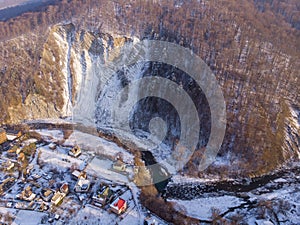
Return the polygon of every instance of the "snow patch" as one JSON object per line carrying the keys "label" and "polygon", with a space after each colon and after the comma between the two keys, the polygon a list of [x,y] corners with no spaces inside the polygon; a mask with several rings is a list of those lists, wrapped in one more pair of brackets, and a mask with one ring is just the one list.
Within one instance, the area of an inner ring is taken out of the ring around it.
{"label": "snow patch", "polygon": [[80,224],[81,221],[83,225],[84,224],[96,224],[107,225],[116,224],[117,218],[115,215],[111,214],[104,210],[100,208],[92,206],[93,205],[86,205],[85,207],[81,209],[78,213],[69,223],[70,224]]}
{"label": "snow patch", "polygon": [[212,208],[219,209],[221,214],[222,213],[226,212],[229,208],[233,207],[238,206],[240,205],[242,200],[239,198],[232,196],[223,196],[219,197],[212,197],[204,198],[189,200],[173,200],[169,201],[172,202],[176,203],[176,206],[178,210],[182,210],[187,212],[185,214],[191,217],[204,220],[208,220],[211,218],[212,212]]}
{"label": "snow patch", "polygon": [[34,130],[36,131],[36,132],[40,134],[45,141],[56,142],[63,140],[64,136],[62,131],[60,130],[53,130],[43,129]]}
{"label": "snow patch", "polygon": [[28,210],[21,210],[17,213],[16,218],[12,224],[13,225],[27,225],[40,224],[43,217],[47,215],[47,214],[39,212]]}
{"label": "snow patch", "polygon": [[107,159],[100,159],[96,157],[88,164],[88,165],[86,169],[87,172],[91,174],[94,174],[108,180],[114,181],[120,183],[125,184],[129,183],[128,179],[125,175],[118,173],[115,172],[111,170],[113,162]]}
{"label": "snow patch", "polygon": [[78,131],[74,131],[69,138],[65,141],[65,145],[70,145],[72,146],[76,144],[80,146],[82,150],[86,150],[94,152],[99,154],[108,156],[112,158],[113,157],[118,153],[121,152],[123,155],[123,160],[128,163],[132,163],[133,161],[133,155],[132,155],[122,148],[121,148],[114,143],[103,139],[97,136],[96,136]]}

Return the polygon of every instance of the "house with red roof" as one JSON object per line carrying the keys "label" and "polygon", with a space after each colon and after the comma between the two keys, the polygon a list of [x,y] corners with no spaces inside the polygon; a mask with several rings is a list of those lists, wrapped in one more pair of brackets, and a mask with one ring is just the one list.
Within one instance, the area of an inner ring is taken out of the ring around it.
{"label": "house with red roof", "polygon": [[126,211],[127,207],[127,203],[126,200],[123,199],[119,197],[115,200],[114,200],[110,206],[111,211],[117,214],[120,214]]}

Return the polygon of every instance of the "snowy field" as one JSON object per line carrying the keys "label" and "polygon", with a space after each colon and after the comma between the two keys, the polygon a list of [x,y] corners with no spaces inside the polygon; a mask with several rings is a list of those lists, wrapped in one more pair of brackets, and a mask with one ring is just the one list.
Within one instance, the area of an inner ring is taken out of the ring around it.
{"label": "snowy field", "polygon": [[139,216],[137,211],[129,207],[129,208],[125,214],[126,215],[124,219],[122,219],[119,223],[118,221],[118,225],[137,225],[141,224],[139,222]]}
{"label": "snowy field", "polygon": [[86,205],[85,207],[80,210],[77,214],[69,223],[69,224],[78,225],[97,225],[99,224],[104,225],[108,225],[115,224],[118,219],[115,215],[108,212],[100,208],[90,205]]}
{"label": "snowy field", "polygon": [[[55,150],[54,151],[49,149],[46,145],[45,147],[41,147],[37,150],[41,152],[40,155],[40,160],[47,164],[44,166],[49,166],[50,164],[53,168],[57,168],[57,167],[65,170],[66,169],[70,168],[72,164],[78,165],[78,167],[83,169],[85,166],[85,162],[81,160],[70,156],[66,154],[60,153],[59,151]],[[67,159],[68,161],[69,162],[61,160],[63,159]]]}
{"label": "snowy field", "polygon": [[133,161],[133,155],[132,155],[122,148],[121,148],[114,143],[108,141],[96,136],[78,131],[74,131],[69,138],[65,141],[65,145],[71,145],[77,144],[84,150],[92,151],[92,152],[111,157],[113,158],[117,153],[121,152],[123,155],[123,160],[126,162],[131,164]]}
{"label": "snowy field", "polygon": [[62,141],[64,137],[63,132],[60,130],[53,130],[43,129],[39,129],[37,130],[33,130],[40,134],[45,141],[54,142]]}
{"label": "snowy field", "polygon": [[126,176],[119,173],[115,172],[111,170],[112,164],[113,162],[107,159],[102,159],[95,157],[88,165],[86,169],[86,172],[90,174],[94,174],[95,175],[103,178],[109,180],[119,183],[125,184],[129,182],[127,177]]}
{"label": "snowy field", "polygon": [[170,202],[172,202],[176,204],[175,208],[179,211],[183,211],[187,215],[191,217],[203,220],[209,220],[211,217],[212,213],[211,209],[213,208],[217,209],[222,213],[226,212],[229,208],[237,206],[239,206],[241,201],[239,198],[232,196],[223,196],[219,197],[212,197],[204,198],[189,200],[170,200]]}
{"label": "snowy field", "polygon": [[19,210],[13,223],[11,224],[14,225],[33,225],[40,224],[43,217],[47,215],[47,214],[39,212],[26,210]]}

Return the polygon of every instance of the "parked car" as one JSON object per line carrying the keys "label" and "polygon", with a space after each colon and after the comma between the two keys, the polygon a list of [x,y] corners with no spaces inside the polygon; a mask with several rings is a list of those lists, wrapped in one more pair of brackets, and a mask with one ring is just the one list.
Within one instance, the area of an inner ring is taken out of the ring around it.
{"label": "parked car", "polygon": [[6,205],[6,207],[11,208],[13,207],[13,203],[12,202],[8,202]]}

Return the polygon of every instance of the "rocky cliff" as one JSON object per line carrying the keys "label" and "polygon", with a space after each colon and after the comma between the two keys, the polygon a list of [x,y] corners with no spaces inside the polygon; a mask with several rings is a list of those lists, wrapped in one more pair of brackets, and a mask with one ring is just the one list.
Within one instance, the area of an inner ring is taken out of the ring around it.
{"label": "rocky cliff", "polygon": [[[109,52],[117,47],[136,40],[148,39],[161,40],[177,43],[192,50],[204,60],[214,73],[223,91],[226,102],[227,128],[224,141],[216,162],[205,172],[222,174],[226,176],[259,175],[275,169],[292,158],[299,158],[300,137],[299,122],[300,94],[299,63],[299,36],[298,23],[294,16],[289,17],[289,7],[294,1],[285,1],[285,5],[270,2],[244,1],[234,2],[224,1],[183,1],[145,3],[129,2],[110,2],[104,7],[95,1],[88,2],[93,8],[88,8],[83,1],[81,10],[71,11],[68,15],[74,13],[62,23],[50,26],[45,33],[40,35],[30,32],[1,42],[1,105],[1,123],[17,123],[24,119],[51,117],[70,116],[72,104],[89,104],[84,113],[90,113],[94,110],[105,109],[107,102],[104,98],[88,99],[87,97],[96,95],[85,91],[94,90],[94,79],[106,80],[100,75],[102,66],[109,60]],[[150,76],[157,75],[156,71],[163,71],[162,76],[170,78],[175,74],[176,82],[182,85],[196,103],[198,109],[204,108],[199,114],[203,129],[199,139],[198,149],[184,170],[195,176],[203,176],[196,170],[201,156],[201,149],[205,148],[210,129],[209,112],[205,97],[185,74],[171,67],[154,63],[134,66],[131,71],[137,71],[136,77],[126,77],[124,70],[115,76],[115,81],[105,93],[113,92],[125,84],[140,76]],[[154,113],[165,118],[172,126],[175,131],[165,144],[172,146],[180,126],[176,113],[171,106],[159,100],[148,99],[135,109],[141,113],[133,118],[133,126],[147,130],[147,122]],[[105,119],[98,115],[98,121]],[[142,125],[137,124],[144,118]],[[16,19],[10,23],[17,23]]]}

